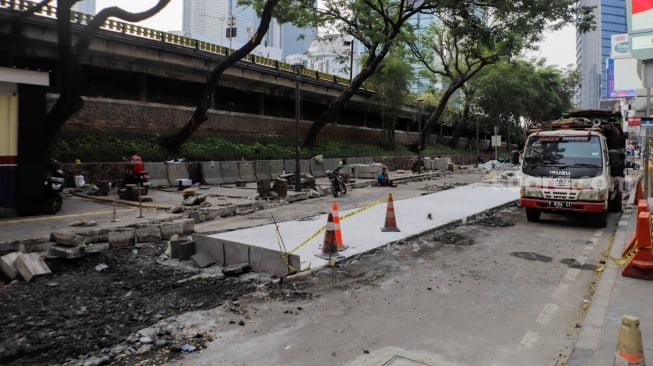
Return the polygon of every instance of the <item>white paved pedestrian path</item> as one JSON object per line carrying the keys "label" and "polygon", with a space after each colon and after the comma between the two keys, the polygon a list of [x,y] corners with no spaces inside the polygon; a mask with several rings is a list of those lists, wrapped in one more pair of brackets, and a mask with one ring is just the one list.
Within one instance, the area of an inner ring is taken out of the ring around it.
{"label": "white paved pedestrian path", "polygon": [[[377,204],[371,204],[366,207],[339,212],[341,230],[343,242],[348,248],[338,254],[345,257],[350,257],[393,242],[412,237],[459,220],[463,220],[472,215],[516,201],[519,197],[518,188],[504,185],[493,185],[489,183],[477,183],[402,200],[393,200],[395,220],[399,232],[382,232],[388,210],[388,196],[380,196]],[[210,237],[233,241],[260,247],[277,250],[284,246],[286,251],[300,256],[302,270],[309,268],[316,269],[327,265],[328,261],[315,255],[321,253],[325,235],[324,228],[327,222],[328,214],[323,214],[306,219],[289,221],[273,224],[210,235]],[[279,236],[276,232],[278,226]],[[330,210],[331,206],[324,209]]]}

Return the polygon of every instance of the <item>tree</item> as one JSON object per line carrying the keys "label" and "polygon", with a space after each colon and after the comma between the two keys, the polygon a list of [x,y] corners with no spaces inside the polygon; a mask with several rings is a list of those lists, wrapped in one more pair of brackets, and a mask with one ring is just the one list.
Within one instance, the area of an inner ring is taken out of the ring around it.
{"label": "tree", "polygon": [[[353,77],[350,83],[343,91],[318,117],[311,126],[304,139],[304,145],[310,148],[314,145],[321,129],[333,120],[335,115],[377,69],[392,47],[403,34],[407,20],[419,12],[428,10],[437,6],[438,1],[390,0],[325,0],[320,8],[307,7],[300,3],[296,4],[291,1],[285,1],[283,7],[286,11],[280,21],[289,21],[296,24],[307,23],[328,27],[331,32],[351,35],[365,47],[366,57],[359,73]],[[259,2],[263,0],[252,0]]]}
{"label": "tree", "polygon": [[382,122],[383,138],[380,145],[388,149],[394,149],[394,132],[397,120],[398,113],[408,100],[409,92],[409,83],[412,76],[412,71],[410,67],[401,56],[391,56],[385,58],[377,70],[368,80],[369,84],[375,88],[382,107]]}
{"label": "tree", "polygon": [[[504,59],[508,60],[538,41],[542,32],[550,22],[554,22],[552,28],[559,28],[567,21],[575,21],[581,30],[593,28],[593,17],[586,7],[577,7],[574,1],[559,0],[546,2],[530,0],[521,2],[509,1],[484,2],[461,4],[443,9],[438,9],[435,13],[439,22],[429,29],[417,43],[412,43],[411,48],[416,57],[430,71],[441,76],[446,85],[440,102],[429,117],[419,137],[418,146],[423,146],[424,137],[431,133],[444,110],[449,99],[473,77],[485,67]],[[464,128],[459,127],[449,143],[454,148],[460,132]],[[460,124],[467,123],[461,119]]]}
{"label": "tree", "polygon": [[[72,115],[82,108],[81,88],[83,81],[83,73],[81,61],[100,28],[109,17],[114,17],[125,21],[136,22],[144,20],[156,14],[168,4],[170,0],[159,0],[156,5],[145,11],[138,13],[128,12],[118,7],[105,8],[87,23],[83,32],[79,32],[73,36],[71,18],[73,5],[80,0],[58,0],[56,9],[57,35],[59,56],[56,67],[57,82],[53,86],[59,93],[58,97],[50,110],[40,120],[40,128],[30,128],[29,146],[19,143],[17,178],[18,195],[17,200],[18,211],[24,214],[38,213],[44,199],[42,185],[49,147],[58,132]],[[10,24],[15,34],[13,38],[18,45],[21,38],[20,23],[41,10],[54,0],[44,0],[27,8],[11,7],[12,13],[0,19],[0,24]],[[20,66],[14,64],[13,55],[6,55],[5,63],[10,66]]]}
{"label": "tree", "polygon": [[258,46],[269,29],[269,25],[272,18],[275,6],[279,3],[279,0],[266,0],[262,7],[261,16],[258,28],[254,35],[241,48],[230,54],[212,70],[199,98],[194,113],[187,122],[176,134],[162,138],[161,144],[169,150],[177,150],[207,118],[206,114],[211,104],[212,97],[215,90],[224,71],[246,56]]}

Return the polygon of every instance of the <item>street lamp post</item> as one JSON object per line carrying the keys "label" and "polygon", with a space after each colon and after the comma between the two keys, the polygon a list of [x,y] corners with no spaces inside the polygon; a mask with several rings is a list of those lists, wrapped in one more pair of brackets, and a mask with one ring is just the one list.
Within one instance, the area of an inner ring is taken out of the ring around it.
{"label": "street lamp post", "polygon": [[295,97],[295,144],[295,181],[295,192],[301,192],[300,169],[300,105],[301,101],[300,86],[300,77],[304,67],[304,65],[301,59],[298,59],[296,63],[291,63],[292,68],[296,74]]}

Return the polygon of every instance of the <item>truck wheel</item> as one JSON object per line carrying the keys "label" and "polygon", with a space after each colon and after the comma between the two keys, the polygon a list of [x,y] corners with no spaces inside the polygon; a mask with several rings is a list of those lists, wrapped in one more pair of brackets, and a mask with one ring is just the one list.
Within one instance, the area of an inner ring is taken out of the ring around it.
{"label": "truck wheel", "polygon": [[531,208],[526,208],[526,216],[528,221],[533,222],[538,222],[540,218],[541,214],[541,211],[537,209]]}
{"label": "truck wheel", "polygon": [[608,210],[611,212],[618,212],[622,211],[622,205],[623,199],[621,190],[615,195],[614,199],[609,201],[608,204]]}
{"label": "truck wheel", "polygon": [[596,214],[596,218],[594,222],[594,226],[599,228],[603,228],[607,226],[607,215],[608,215],[607,211],[606,211]]}

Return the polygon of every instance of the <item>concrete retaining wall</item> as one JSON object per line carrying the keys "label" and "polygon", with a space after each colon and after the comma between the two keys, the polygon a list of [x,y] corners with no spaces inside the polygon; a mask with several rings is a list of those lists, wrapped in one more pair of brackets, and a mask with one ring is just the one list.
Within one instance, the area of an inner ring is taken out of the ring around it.
{"label": "concrete retaining wall", "polygon": [[282,160],[270,160],[270,167],[272,179],[278,179],[280,175],[284,173],[284,161]]}
{"label": "concrete retaining wall", "polygon": [[255,160],[254,163],[255,176],[257,180],[270,180],[272,179],[270,162],[269,160]]}
{"label": "concrete retaining wall", "polygon": [[211,185],[220,185],[225,183],[223,177],[222,178],[221,166],[220,162],[210,161],[212,162],[201,162],[201,171],[204,183]]}
{"label": "concrete retaining wall", "polygon": [[[218,265],[225,266],[236,264],[249,263],[254,271],[273,274],[279,276],[288,275],[289,271],[284,260],[279,251],[252,246],[246,244],[214,238],[205,235],[197,234],[193,234],[193,239],[196,245],[196,252],[208,254],[215,259]],[[288,263],[296,269],[300,269],[300,257],[296,255],[288,255]]]}
{"label": "concrete retaining wall", "polygon": [[223,161],[220,163],[221,167],[222,178],[225,184],[233,184],[237,181],[241,179],[238,167],[238,161]]}
{"label": "concrete retaining wall", "polygon": [[152,187],[165,187],[169,186],[166,163],[161,162],[155,163],[144,163],[144,167],[148,173],[149,180]]}
{"label": "concrete retaining wall", "polygon": [[185,162],[179,163],[166,163],[167,171],[167,175],[168,181],[170,186],[176,187],[178,184],[178,179],[188,179],[189,177],[188,171]]}
{"label": "concrete retaining wall", "polygon": [[254,163],[253,161],[239,161],[238,164],[238,168],[239,174],[242,180],[244,180],[247,182],[256,182],[257,180],[255,172]]}
{"label": "concrete retaining wall", "polygon": [[310,173],[315,177],[324,177],[325,175],[324,168],[322,163],[319,163],[313,159],[309,159]]}

